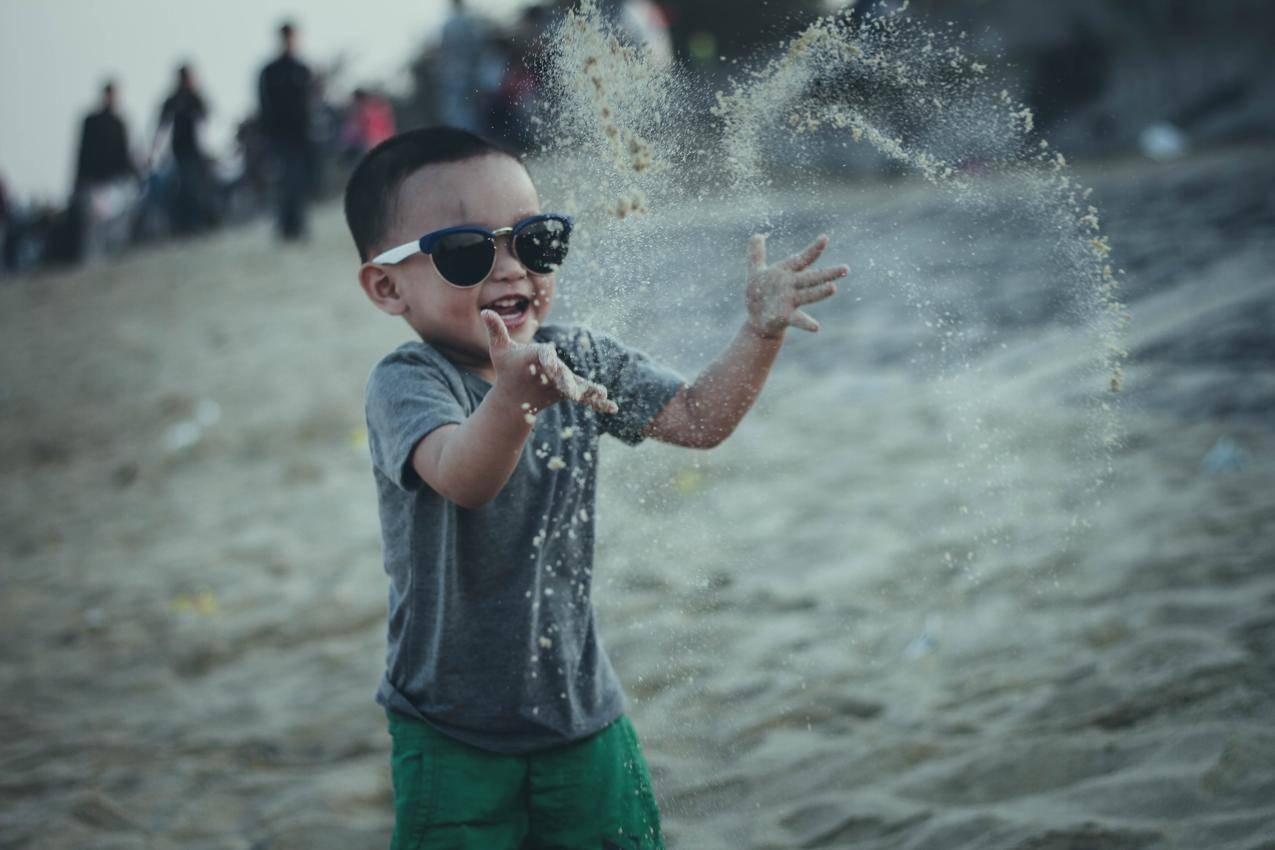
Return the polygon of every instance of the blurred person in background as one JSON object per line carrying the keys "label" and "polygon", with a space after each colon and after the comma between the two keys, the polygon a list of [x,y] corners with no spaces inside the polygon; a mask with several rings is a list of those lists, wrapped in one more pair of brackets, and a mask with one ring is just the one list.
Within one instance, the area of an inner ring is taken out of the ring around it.
{"label": "blurred person in background", "polygon": [[170,230],[177,235],[197,232],[216,223],[214,207],[215,194],[208,162],[198,139],[199,125],[205,120],[208,110],[205,100],[199,92],[190,66],[184,64],[178,68],[176,89],[163,101],[151,153],[152,162],[157,161],[167,135],[175,169],[170,211]]}
{"label": "blurred person in background", "polygon": [[3,277],[6,273],[16,271],[18,266],[17,253],[18,235],[16,207],[11,208],[2,174],[0,177],[0,277]]}
{"label": "blurred person in background", "polygon": [[78,260],[89,258],[100,252],[113,253],[123,247],[128,238],[131,214],[140,193],[137,185],[138,171],[129,149],[127,128],[117,111],[118,93],[113,79],[102,86],[100,106],[85,117],[82,124],[73,193],[70,205],[68,244],[66,250],[69,259]]}
{"label": "blurred person in background", "polygon": [[372,148],[395,133],[395,120],[392,106],[386,99],[359,87],[353,92],[352,101],[340,137],[342,160],[351,164]]}
{"label": "blurred person in background", "polygon": [[297,58],[297,33],[292,23],[286,21],[279,29],[281,54],[263,68],[259,80],[259,94],[261,125],[277,170],[278,235],[285,240],[299,240],[307,235],[306,209],[314,178],[315,152],[311,134],[311,98],[313,86],[313,76],[309,68]]}
{"label": "blurred person in background", "polygon": [[479,110],[480,68],[483,56],[487,49],[485,28],[482,22],[465,9],[464,0],[452,0],[452,10],[442,28],[436,60],[436,73],[439,90],[439,119],[441,123],[473,131],[479,130]]}
{"label": "blurred person in background", "polygon": [[7,193],[7,187],[0,176],[0,278],[7,273],[21,272],[37,265],[43,258],[46,240],[55,217],[55,212],[46,206],[33,202],[21,203]]}
{"label": "blurred person in background", "polygon": [[0,174],[0,275],[11,267],[8,260],[7,238],[9,219],[8,203],[3,176]]}
{"label": "blurred person in background", "polygon": [[102,88],[100,106],[85,117],[82,124],[75,179],[75,187],[77,191],[136,176],[137,170],[129,151],[127,128],[116,110],[118,94],[114,81],[107,81]]}

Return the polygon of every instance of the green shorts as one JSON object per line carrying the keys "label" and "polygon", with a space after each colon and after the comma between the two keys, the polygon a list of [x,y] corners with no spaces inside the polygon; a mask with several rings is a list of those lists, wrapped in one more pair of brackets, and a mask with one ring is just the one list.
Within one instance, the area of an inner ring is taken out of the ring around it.
{"label": "green shorts", "polygon": [[631,721],[625,715],[594,736],[567,746],[520,756],[496,754],[451,739],[421,721],[387,711],[391,738],[395,820],[391,850],[474,848],[485,850],[531,850],[537,848],[596,850],[662,850],[664,844],[647,766]]}

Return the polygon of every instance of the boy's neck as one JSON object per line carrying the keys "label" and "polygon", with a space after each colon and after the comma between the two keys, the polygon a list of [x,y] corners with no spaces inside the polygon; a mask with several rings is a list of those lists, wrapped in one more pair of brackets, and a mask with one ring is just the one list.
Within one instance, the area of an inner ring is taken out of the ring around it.
{"label": "boy's neck", "polygon": [[421,337],[423,341],[433,347],[449,361],[459,368],[463,369],[481,378],[491,385],[495,383],[495,368],[488,357],[476,357],[472,353]]}

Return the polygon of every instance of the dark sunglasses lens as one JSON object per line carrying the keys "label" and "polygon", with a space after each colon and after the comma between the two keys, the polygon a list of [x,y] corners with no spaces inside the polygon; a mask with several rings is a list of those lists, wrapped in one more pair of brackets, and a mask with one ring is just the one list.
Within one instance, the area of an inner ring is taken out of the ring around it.
{"label": "dark sunglasses lens", "polygon": [[472,232],[451,233],[438,239],[432,248],[431,253],[436,269],[448,282],[460,286],[470,286],[478,284],[487,277],[493,267],[495,256],[495,246],[492,240],[480,233]]}
{"label": "dark sunglasses lens", "polygon": [[520,261],[533,273],[545,274],[555,271],[565,260],[568,250],[569,228],[565,221],[557,219],[546,219],[526,226],[519,230],[514,240],[514,249]]}

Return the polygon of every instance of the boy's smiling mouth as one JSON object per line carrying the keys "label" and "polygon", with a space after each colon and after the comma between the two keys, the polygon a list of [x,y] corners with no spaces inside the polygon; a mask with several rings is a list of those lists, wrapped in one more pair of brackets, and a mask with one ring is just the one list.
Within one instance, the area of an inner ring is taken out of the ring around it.
{"label": "boy's smiling mouth", "polygon": [[509,329],[517,328],[523,324],[530,312],[531,301],[528,297],[514,294],[505,296],[481,306],[480,310],[490,309],[498,314]]}

